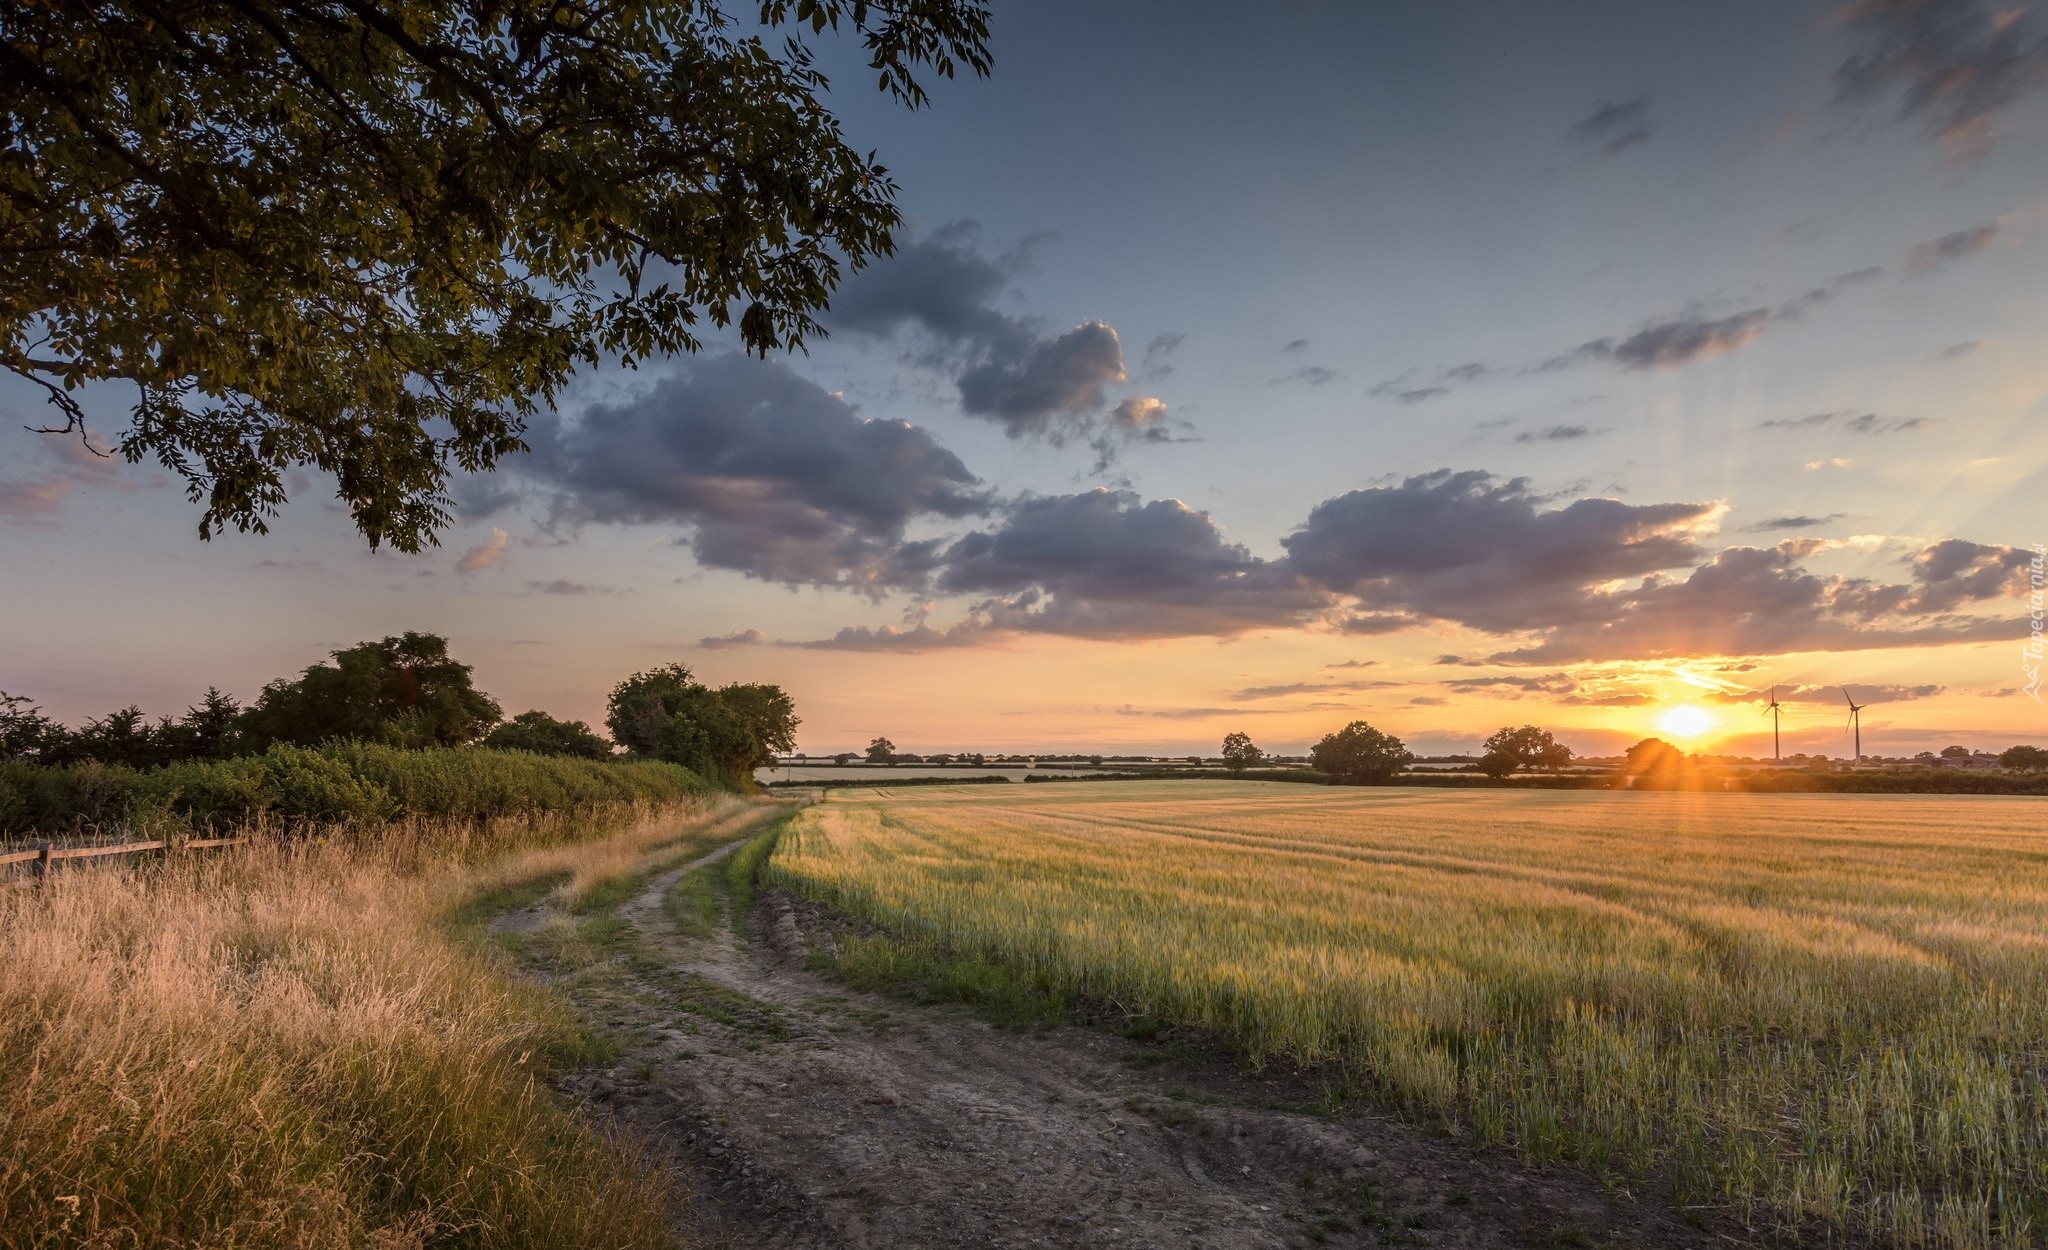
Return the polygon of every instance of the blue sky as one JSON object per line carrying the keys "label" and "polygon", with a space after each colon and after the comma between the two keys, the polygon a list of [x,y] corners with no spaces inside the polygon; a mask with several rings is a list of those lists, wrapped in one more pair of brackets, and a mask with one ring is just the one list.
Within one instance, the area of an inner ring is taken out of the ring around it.
{"label": "blue sky", "polygon": [[[1432,749],[1468,744],[1502,723],[1539,722],[1587,751],[1633,742],[1679,702],[1708,707],[1731,748],[1757,749],[1756,691],[1773,682],[1803,690],[1787,748],[1846,754],[1825,686],[1875,691],[1866,749],[2004,745],[2045,735],[2019,659],[2028,548],[2048,541],[2043,421],[2048,392],[2048,16],[1958,2],[1831,4],[1263,6],[1037,4],[997,10],[993,79],[943,84],[916,115],[867,92],[862,68],[825,46],[848,136],[891,166],[910,222],[897,257],[848,283],[811,354],[768,365],[726,356],[592,371],[535,431],[535,454],[491,481],[467,483],[440,552],[370,555],[310,477],[272,536],[196,541],[194,508],[152,467],[100,464],[15,429],[37,415],[25,388],[1,390],[0,571],[15,603],[0,626],[0,684],[73,721],[129,701],[175,711],[213,682],[243,696],[335,647],[409,627],[443,631],[505,704],[594,718],[612,680],[675,659],[716,680],[780,680],[798,697],[806,750],[835,750],[883,732],[907,749],[1206,749],[1233,727],[1286,750],[1360,715]],[[123,426],[120,395],[94,396],[101,430]]]}

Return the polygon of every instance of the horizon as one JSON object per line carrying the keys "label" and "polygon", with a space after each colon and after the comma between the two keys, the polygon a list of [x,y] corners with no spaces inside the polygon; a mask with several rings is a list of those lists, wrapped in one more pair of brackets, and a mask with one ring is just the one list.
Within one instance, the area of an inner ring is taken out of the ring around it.
{"label": "horizon", "polygon": [[[28,382],[0,378],[0,575],[11,589],[0,684],[71,725],[127,705],[176,714],[214,685],[242,699],[345,646],[413,628],[443,634],[509,715],[530,707],[601,726],[604,694],[629,673],[681,661],[707,682],[774,681],[796,699],[802,751],[886,735],[908,752],[1207,754],[1233,729],[1286,755],[1359,718],[1432,755],[1464,752],[1501,725],[1539,724],[1585,755],[1659,735],[1695,751],[1770,756],[1763,692],[1785,690],[1784,754],[1849,754],[1842,686],[1864,702],[1865,755],[2048,742],[2036,653],[2048,503],[2048,41],[2042,13],[1959,4],[1939,37],[1880,6],[1756,3],[1675,8],[1584,3],[1558,15],[1478,2],[1396,13],[1052,4],[997,15],[993,78],[940,83],[926,112],[893,107],[840,46],[820,50],[849,139],[891,167],[908,220],[894,256],[845,281],[809,354],[756,362],[717,332],[699,357],[590,368],[528,431],[532,453],[455,487],[454,525],[422,556],[367,551],[323,481],[301,470],[271,534],[195,539],[197,513],[167,473],[33,433],[43,402]],[[126,392],[80,391],[102,446],[126,425]],[[1712,722],[1681,738],[1657,728],[1681,706]]]}

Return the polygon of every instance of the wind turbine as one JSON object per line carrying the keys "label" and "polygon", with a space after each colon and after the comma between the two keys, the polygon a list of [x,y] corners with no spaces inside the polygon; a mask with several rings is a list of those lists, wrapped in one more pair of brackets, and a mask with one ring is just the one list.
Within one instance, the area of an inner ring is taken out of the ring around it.
{"label": "wind turbine", "polygon": [[1860,765],[1862,758],[1860,743],[1860,712],[1865,705],[1855,704],[1846,687],[1842,688],[1849,710],[1849,727],[1853,728],[1855,752],[1854,763]]}
{"label": "wind turbine", "polygon": [[1775,684],[1771,689],[1770,700],[1763,713],[1772,716],[1774,723],[1774,764],[1781,763],[1780,738],[1780,723],[1782,706],[1776,697],[1776,689]]}

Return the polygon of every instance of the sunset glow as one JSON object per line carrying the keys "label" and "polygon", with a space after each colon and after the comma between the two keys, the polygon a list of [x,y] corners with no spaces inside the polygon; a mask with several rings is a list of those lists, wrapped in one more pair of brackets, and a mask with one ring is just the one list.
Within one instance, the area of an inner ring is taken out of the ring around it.
{"label": "sunset glow", "polygon": [[1689,705],[1680,705],[1668,709],[1658,718],[1657,727],[1661,733],[1680,738],[1691,739],[1706,734],[1716,726],[1715,718],[1700,708]]}

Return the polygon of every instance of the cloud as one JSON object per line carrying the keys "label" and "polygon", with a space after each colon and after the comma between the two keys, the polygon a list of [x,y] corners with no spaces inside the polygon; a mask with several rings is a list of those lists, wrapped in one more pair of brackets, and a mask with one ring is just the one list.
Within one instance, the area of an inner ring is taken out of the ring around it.
{"label": "cloud", "polygon": [[1759,429],[1812,429],[1833,426],[1861,435],[1877,435],[1909,431],[1937,424],[1940,419],[1925,417],[1882,417],[1874,413],[1856,413],[1853,409],[1810,414],[1794,418],[1775,418],[1761,422]]}
{"label": "cloud", "polygon": [[1990,245],[1999,236],[2000,228],[1996,222],[1953,232],[1915,246],[1909,255],[1908,268],[1913,272],[1930,273],[1952,262],[1972,255]]}
{"label": "cloud", "polygon": [[[1947,692],[1948,686],[1938,684],[1907,685],[1897,684],[1869,685],[1851,682],[1848,687],[1859,704],[1912,701],[1934,697]],[[1775,695],[1779,702],[1829,704],[1846,709],[1843,685],[1816,686],[1789,684],[1776,686]],[[1748,690],[1720,700],[1735,703],[1765,703],[1770,696],[1770,689]]]}
{"label": "cloud", "polygon": [[609,587],[596,586],[561,578],[547,580],[534,580],[527,583],[528,587],[540,593],[563,596],[578,596],[595,593],[602,594],[612,592]]}
{"label": "cloud", "polygon": [[1542,509],[1524,479],[1502,480],[1482,471],[1441,470],[1405,479],[1400,485],[1355,491],[1317,504],[1302,527],[1283,540],[1292,570],[1333,591],[1356,596],[1368,610],[1456,621],[1492,632],[1511,633],[1571,611],[1587,585],[1690,565],[1702,554],[1695,538],[1714,527],[1723,508],[1715,502],[1631,506],[1611,499],[1584,499],[1556,509]]}
{"label": "cloud", "polygon": [[1133,492],[1099,489],[1079,494],[1026,497],[1010,504],[999,527],[963,537],[944,552],[936,585],[947,592],[987,594],[975,611],[992,629],[1121,638],[1235,634],[1256,628],[1298,625],[1327,610],[1334,598],[1286,569],[1226,540],[1210,516],[1171,498],[1144,502]]}
{"label": "cloud", "polygon": [[1185,340],[1186,336],[1180,333],[1164,333],[1156,336],[1148,343],[1143,354],[1141,368],[1146,381],[1158,381],[1171,374],[1175,369],[1168,361]]}
{"label": "cloud", "polygon": [[1764,533],[1820,527],[1844,518],[1846,514],[1837,513],[1819,517],[1804,515],[1783,515],[1766,519],[1741,528],[1743,533]]}
{"label": "cloud", "polygon": [[1995,115],[2048,82],[2048,39],[2032,36],[2018,9],[1991,8],[1974,0],[1854,0],[1842,14],[1848,28],[1866,42],[1863,49],[1844,60],[1834,73],[1837,101],[1855,106],[1895,99],[1898,121],[1918,120],[1959,159],[1976,160],[1992,146]]}
{"label": "cloud", "polygon": [[1598,338],[1517,368],[1473,362],[1433,372],[1413,368],[1374,386],[1368,393],[1411,404],[1442,396],[1461,386],[1500,374],[1527,377],[1603,363],[1628,372],[1675,368],[1729,354],[1756,341],[1773,325],[1795,321],[1884,271],[1873,266],[1844,274],[1779,303],[1720,313],[1704,305],[1648,321],[1627,334]]}
{"label": "cloud", "polygon": [[1568,132],[1568,137],[1576,142],[1596,147],[1602,154],[1612,155],[1636,144],[1647,142],[1653,136],[1647,115],[1650,99],[1646,93],[1615,103],[1598,101],[1592,113],[1574,125]]}
{"label": "cloud", "polygon": [[1986,545],[1953,538],[1929,545],[1910,559],[1911,576],[1918,587],[1913,606],[1918,611],[1943,611],[1981,600],[2020,596],[2027,590],[2031,553],[2004,545]]}
{"label": "cloud", "polygon": [[[952,375],[965,413],[1000,423],[1009,437],[1058,439],[1088,426],[1107,401],[1107,387],[1128,380],[1120,339],[1111,326],[1091,319],[1055,336],[1042,334],[1038,322],[1006,313],[994,305],[1008,285],[1009,271],[975,249],[980,227],[972,222],[954,222],[926,237],[901,244],[895,255],[850,277],[836,296],[827,321],[831,328],[886,338],[910,330],[921,331],[931,345],[918,363]],[[1182,338],[1163,334],[1147,345],[1147,371],[1157,373]]]}
{"label": "cloud", "polygon": [[1335,380],[1339,375],[1336,371],[1317,365],[1303,365],[1283,376],[1273,379],[1270,384],[1277,385],[1293,382],[1302,382],[1312,387],[1321,387]]}
{"label": "cloud", "polygon": [[1759,655],[1931,645],[2011,636],[2010,622],[1954,613],[1956,607],[2013,593],[2027,553],[1948,539],[1913,556],[1910,585],[1810,573],[1799,562],[1825,546],[1813,540],[1791,539],[1770,548],[1732,547],[1720,551],[1681,580],[1649,577],[1634,585],[1586,588],[1577,611],[1548,622],[1538,643],[1492,656],[1499,663],[1525,664],[1716,655]]}
{"label": "cloud", "polygon": [[1310,345],[1311,340],[1307,338],[1296,338],[1285,343],[1281,350],[1286,353],[1296,353],[1307,349]]}
{"label": "cloud", "polygon": [[771,582],[845,587],[869,593],[921,585],[931,571],[940,540],[908,541],[905,529],[918,518],[958,519],[987,513],[993,503],[977,477],[926,431],[901,420],[867,418],[779,362],[763,362],[734,354],[697,361],[628,402],[592,407],[573,423],[551,418],[534,423],[529,471],[558,490],[557,521],[669,524],[687,527],[697,562]]}
{"label": "cloud", "polygon": [[1255,701],[1307,693],[1354,693],[1377,689],[1404,686],[1411,683],[1391,680],[1363,680],[1365,681],[1301,682],[1249,687],[1232,692],[1230,698],[1235,701]]}
{"label": "cloud", "polygon": [[1113,327],[1091,320],[1054,339],[1039,341],[1020,353],[995,356],[964,371],[957,378],[963,412],[1000,421],[1011,438],[1047,434],[1056,418],[1090,413],[1104,406],[1106,386],[1127,380],[1119,339]]}
{"label": "cloud", "polygon": [[1325,669],[1353,669],[1373,667],[1379,665],[1380,661],[1376,659],[1366,660],[1353,659],[1324,665]]}
{"label": "cloud", "polygon": [[1539,431],[1523,431],[1514,436],[1513,442],[1524,444],[1540,442],[1556,442],[1580,440],[1592,436],[1595,432],[1585,425],[1555,425]]}
{"label": "cloud", "polygon": [[64,496],[78,484],[70,477],[53,474],[22,481],[0,481],[0,516],[19,519],[39,518],[54,513],[60,509]]}
{"label": "cloud", "polygon": [[1449,700],[1441,696],[1417,695],[1408,700],[1411,705],[1433,707],[1448,705]]}
{"label": "cloud", "polygon": [[500,527],[493,527],[488,541],[468,549],[459,559],[456,567],[460,573],[472,573],[493,567],[501,563],[507,552],[509,540],[507,532]]}
{"label": "cloud", "polygon": [[922,623],[903,628],[886,625],[878,627],[857,626],[842,628],[832,638],[776,644],[806,649],[866,652],[903,652],[914,653],[947,648],[976,646],[991,640],[990,632],[978,622],[965,622],[947,629],[936,629]]}
{"label": "cloud", "polygon": [[37,451],[44,460],[55,463],[54,470],[23,480],[0,480],[0,517],[35,521],[58,512],[66,496],[78,487],[91,488],[120,484],[122,461],[113,455],[105,438],[93,430],[81,433],[47,433],[34,440]]}
{"label": "cloud", "polygon": [[1944,361],[1959,359],[1972,353],[1983,345],[1984,340],[1972,340],[1951,345],[1938,353],[1936,359]]}
{"label": "cloud", "polygon": [[722,650],[758,646],[767,642],[767,637],[759,628],[749,628],[742,630],[736,630],[720,635],[701,637],[696,644],[699,649],[708,650]]}

